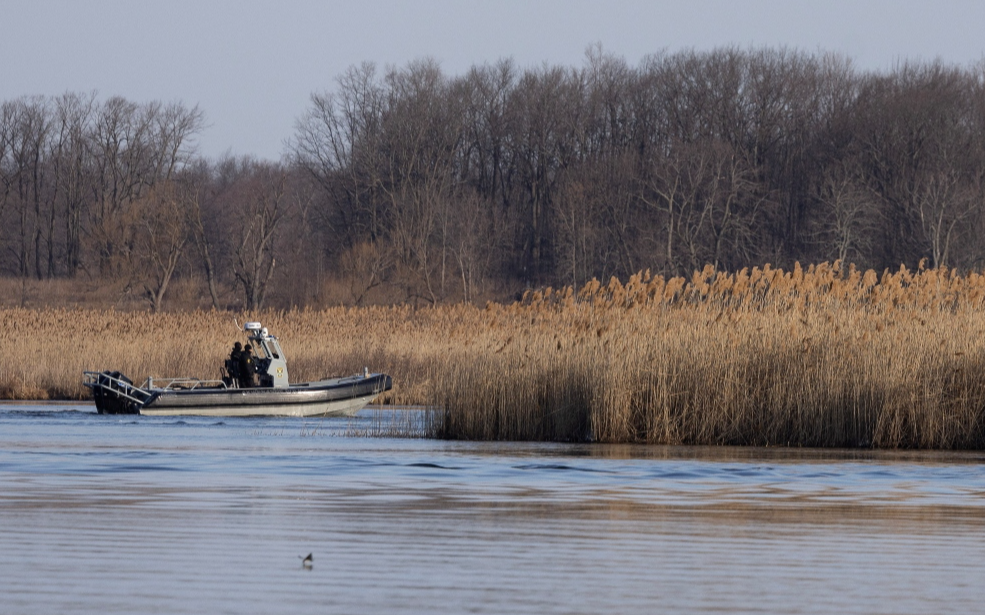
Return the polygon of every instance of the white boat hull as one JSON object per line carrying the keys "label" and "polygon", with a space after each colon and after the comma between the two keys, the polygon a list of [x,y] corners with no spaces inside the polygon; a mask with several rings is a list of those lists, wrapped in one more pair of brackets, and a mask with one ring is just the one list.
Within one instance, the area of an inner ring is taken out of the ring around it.
{"label": "white boat hull", "polygon": [[143,388],[134,386],[125,377],[109,372],[86,372],[87,378],[85,384],[92,389],[98,412],[105,414],[139,414],[147,416],[199,416],[222,417],[273,416],[298,417],[334,416],[352,416],[375,398],[392,387],[392,379],[386,374],[366,374],[279,387],[228,388],[224,386],[199,386],[200,381],[189,379],[175,379],[162,387],[147,386]]}
{"label": "white boat hull", "polygon": [[139,414],[147,416],[191,416],[224,417],[273,416],[304,417],[352,416],[372,401],[376,394],[347,399],[306,404],[265,404],[261,406],[186,407],[141,408]]}

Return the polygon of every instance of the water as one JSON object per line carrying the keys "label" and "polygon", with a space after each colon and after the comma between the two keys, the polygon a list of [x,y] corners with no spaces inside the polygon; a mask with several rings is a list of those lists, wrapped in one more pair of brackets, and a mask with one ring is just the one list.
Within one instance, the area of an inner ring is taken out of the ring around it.
{"label": "water", "polygon": [[[985,474],[980,453],[905,453],[799,450],[448,442],[351,436],[376,426],[387,413],[368,409],[358,419],[181,419],[95,415],[91,406],[1,405],[0,410],[0,613],[698,613],[909,613],[980,612],[985,594]],[[314,566],[305,570],[299,558],[313,552]]]}

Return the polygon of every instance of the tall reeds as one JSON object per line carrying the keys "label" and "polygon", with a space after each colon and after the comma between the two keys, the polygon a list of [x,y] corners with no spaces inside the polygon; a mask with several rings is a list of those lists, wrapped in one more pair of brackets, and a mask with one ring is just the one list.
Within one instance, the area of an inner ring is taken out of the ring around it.
{"label": "tall reeds", "polygon": [[577,292],[571,289],[535,291],[513,306],[489,306],[483,337],[457,352],[436,387],[445,411],[439,434],[454,438],[557,439],[694,444],[980,448],[985,444],[985,376],[983,360],[985,278],[979,275],[958,276],[952,271],[859,272],[836,263],[787,272],[765,268],[726,274],[707,269],[686,280],[635,275],[627,284],[592,282]]}
{"label": "tall reeds", "polygon": [[[862,447],[985,448],[985,276],[942,270],[863,272],[834,263],[783,271],[767,267],[726,274],[708,268],[687,280],[639,274],[627,281],[593,282],[582,288],[531,292],[513,305],[365,308],[240,314],[237,320],[260,320],[282,340],[294,381],[357,372],[365,365],[394,376],[395,388],[383,401],[437,407],[426,431],[445,438]],[[0,396],[78,398],[86,394],[79,382],[82,369],[117,369],[140,381],[147,376],[192,375],[215,377],[231,342],[240,337],[232,313],[212,312],[162,314],[86,311],[9,309],[0,311],[6,341],[0,359]]]}

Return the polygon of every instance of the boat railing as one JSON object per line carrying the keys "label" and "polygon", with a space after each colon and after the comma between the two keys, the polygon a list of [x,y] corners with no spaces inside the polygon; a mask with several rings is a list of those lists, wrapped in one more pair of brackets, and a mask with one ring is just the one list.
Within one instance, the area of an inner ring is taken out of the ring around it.
{"label": "boat railing", "polygon": [[225,389],[229,387],[226,382],[222,380],[204,380],[197,378],[188,377],[166,378],[156,378],[150,377],[143,383],[142,388],[149,390],[193,390],[201,388],[220,388]]}
{"label": "boat railing", "polygon": [[84,377],[83,385],[92,389],[100,388],[110,391],[115,395],[125,398],[139,405],[144,403],[151,395],[150,391],[132,384],[132,383],[122,377],[117,377],[107,372],[83,371]]}

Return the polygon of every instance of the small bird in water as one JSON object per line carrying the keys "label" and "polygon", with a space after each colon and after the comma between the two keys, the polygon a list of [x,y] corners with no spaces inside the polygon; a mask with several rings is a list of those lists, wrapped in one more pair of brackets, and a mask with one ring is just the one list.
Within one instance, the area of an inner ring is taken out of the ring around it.
{"label": "small bird in water", "polygon": [[299,556],[300,559],[302,559],[302,566],[307,569],[312,568],[313,564],[313,554],[309,553],[306,557]]}

